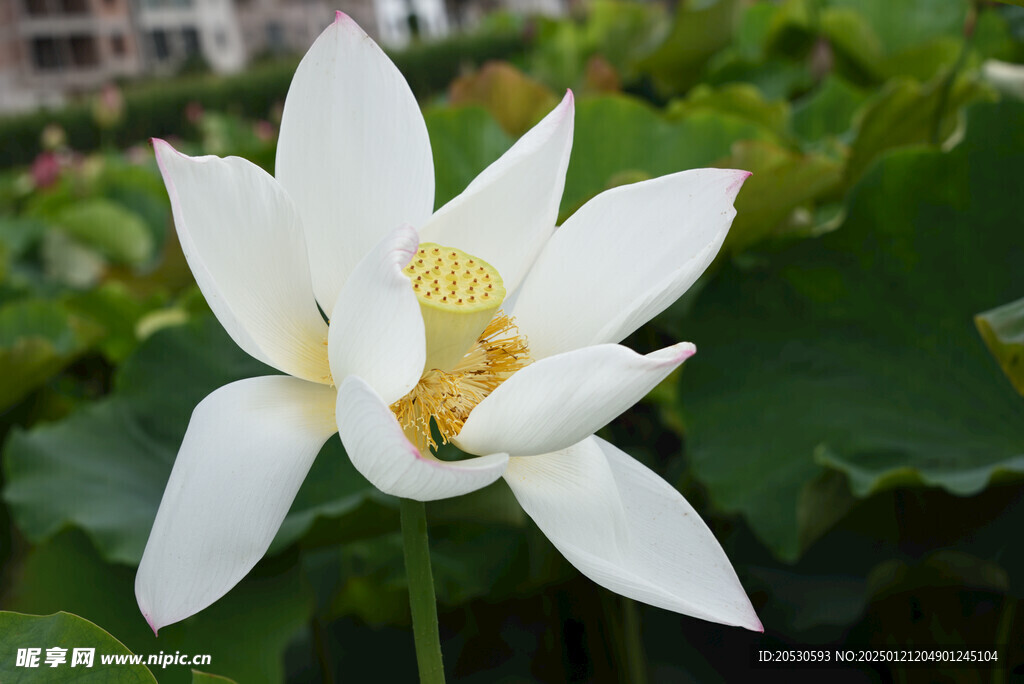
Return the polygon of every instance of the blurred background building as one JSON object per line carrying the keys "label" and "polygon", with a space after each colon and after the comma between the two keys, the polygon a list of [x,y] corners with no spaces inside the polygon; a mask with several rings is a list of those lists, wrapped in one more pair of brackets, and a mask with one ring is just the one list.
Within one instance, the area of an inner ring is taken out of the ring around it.
{"label": "blurred background building", "polygon": [[340,8],[385,46],[400,47],[417,38],[430,39],[444,36],[455,28],[473,26],[486,12],[502,8],[529,13],[561,14],[565,0],[105,0],[0,0],[0,112],[16,112],[63,104],[69,96],[94,91],[101,85],[115,80],[207,68],[218,73],[237,72],[254,59],[266,55],[303,53]]}
{"label": "blurred background building", "polygon": [[107,81],[139,74],[143,66],[139,46],[139,37],[129,0],[0,0],[0,108],[7,111],[29,109],[41,105],[56,105],[62,102],[66,93],[94,89]]}
{"label": "blurred background building", "polygon": [[134,0],[133,11],[142,55],[142,63],[145,69],[156,73],[177,71],[190,60],[207,65],[215,72],[228,73],[240,70],[246,62],[246,53],[236,7],[232,0]]}

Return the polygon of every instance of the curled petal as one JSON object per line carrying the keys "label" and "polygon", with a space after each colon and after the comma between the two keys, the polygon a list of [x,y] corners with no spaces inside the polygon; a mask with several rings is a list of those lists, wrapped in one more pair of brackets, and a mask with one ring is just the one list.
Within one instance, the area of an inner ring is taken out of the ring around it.
{"label": "curled petal", "polygon": [[421,230],[422,240],[458,248],[480,257],[498,269],[508,293],[515,290],[554,230],[572,144],[574,102],[571,90],[556,108],[470,183],[464,191],[439,210]]}
{"label": "curled petal", "polygon": [[334,382],[339,385],[348,375],[358,375],[365,379],[388,404],[407,394],[416,384],[422,373],[426,357],[424,325],[418,301],[408,278],[402,273],[402,269],[414,255],[418,246],[418,234],[410,227],[402,227],[389,234],[360,262],[340,293],[332,315],[329,336],[330,364]]}
{"label": "curled petal", "polygon": [[196,407],[175,462],[136,576],[135,589],[139,607],[154,631],[196,613],[220,598],[244,577],[268,549],[321,446],[336,430],[333,413],[335,394],[330,388],[285,376],[270,376],[242,380],[217,389]]}
{"label": "curled petal", "polygon": [[276,176],[298,206],[306,232],[314,291],[323,311],[332,312],[339,291],[363,256],[391,230],[401,225],[422,225],[432,213],[434,197],[433,161],[426,126],[412,91],[394,64],[352,19],[339,12],[336,21],[319,36],[298,66],[284,105],[276,162]]}
{"label": "curled petal", "polygon": [[299,217],[288,195],[270,175],[252,163],[237,157],[189,157],[179,153],[163,140],[153,140],[156,155],[171,201],[174,219],[182,249],[199,286],[215,315],[235,342],[251,356],[286,373],[315,382],[325,382],[329,372],[325,345],[327,330],[313,294],[302,228]]}
{"label": "curled petal", "polygon": [[710,621],[764,631],[761,624],[733,568],[717,540],[689,503],[671,486],[639,462],[604,440],[593,436],[561,452],[511,459],[504,477],[520,504],[560,552],[582,573],[605,588],[638,601]]}
{"label": "curled petal", "polygon": [[544,249],[519,292],[512,314],[530,342],[531,356],[536,359],[590,345],[621,341],[681,296],[704,271],[721,248],[735,213],[733,202],[749,172],[717,169],[696,169],[609,190],[588,201],[559,228]]}
{"label": "curled petal", "polygon": [[576,443],[595,432],[638,401],[680,364],[696,352],[691,343],[680,343],[644,356],[622,346],[609,344],[583,348],[543,359],[517,372],[474,408],[454,443],[469,453],[505,452],[513,456],[529,456],[558,450]]}
{"label": "curled petal", "polygon": [[497,480],[504,471],[508,461],[508,454],[495,454],[456,462],[442,461],[424,454],[406,439],[402,429],[389,408],[366,382],[357,376],[350,376],[338,387],[337,420],[340,436],[348,454],[356,468],[376,487],[388,494],[423,501],[428,501],[462,495],[479,489]]}

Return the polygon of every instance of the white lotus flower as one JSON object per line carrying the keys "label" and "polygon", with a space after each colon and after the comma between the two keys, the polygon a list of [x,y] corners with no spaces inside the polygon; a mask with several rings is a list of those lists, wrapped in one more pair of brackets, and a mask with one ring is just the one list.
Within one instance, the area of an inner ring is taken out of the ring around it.
{"label": "white lotus flower", "polygon": [[[570,562],[598,584],[636,600],[705,619],[758,630],[762,627],[722,548],[691,506],[656,474],[593,433],[634,403],[696,351],[686,342],[643,356],[616,344],[684,293],[717,254],[735,213],[732,204],[747,172],[712,169],[692,170],[604,192],[554,229],[571,147],[574,108],[572,93],[453,200],[434,213],[432,154],[424,121],[406,81],[375,43],[341,12],[298,66],[284,109],[275,178],[241,158],[188,157],[154,141],[180,240],[196,280],[221,324],[243,350],[286,374],[242,380],[217,389],[196,407],[171,474],[137,576],[139,606],[154,630],[196,613],[229,591],[266,552],[322,444],[337,431],[357,470],[385,493],[424,501],[460,495],[504,478],[527,513]],[[476,458],[444,462],[432,455],[431,418],[442,436]]]}

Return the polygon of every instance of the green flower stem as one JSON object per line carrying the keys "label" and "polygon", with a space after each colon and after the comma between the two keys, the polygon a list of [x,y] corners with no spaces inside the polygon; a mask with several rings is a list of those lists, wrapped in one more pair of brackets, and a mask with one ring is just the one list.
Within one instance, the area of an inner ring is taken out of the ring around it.
{"label": "green flower stem", "polygon": [[416,654],[421,684],[443,684],[445,680],[439,636],[435,594],[432,575],[424,503],[408,499],[400,499],[401,526],[403,535],[404,556],[408,581]]}
{"label": "green flower stem", "polygon": [[648,680],[646,656],[642,638],[640,617],[638,608],[635,602],[628,598],[621,597],[622,622],[624,637],[627,671],[629,676],[629,681],[634,684],[647,684]]}
{"label": "green flower stem", "polygon": [[[1008,647],[1011,643],[1011,639],[1017,603],[1016,599],[1008,594],[1003,597],[1003,605],[994,643],[995,647]],[[1006,684],[1009,680],[1007,667],[994,667],[992,671],[991,684]],[[1002,652],[1000,658],[1007,657]]]}

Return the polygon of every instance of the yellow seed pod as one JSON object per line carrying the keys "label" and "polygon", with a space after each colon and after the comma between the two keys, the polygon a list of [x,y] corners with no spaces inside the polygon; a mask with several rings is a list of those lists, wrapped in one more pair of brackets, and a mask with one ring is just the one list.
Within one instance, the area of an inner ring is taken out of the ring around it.
{"label": "yellow seed pod", "polygon": [[498,310],[506,294],[502,280],[496,269],[485,261],[455,248],[445,247],[432,243],[421,243],[416,254],[403,271],[411,283],[419,301],[426,331],[427,359],[424,370],[436,369],[446,371],[455,366],[469,350]]}

